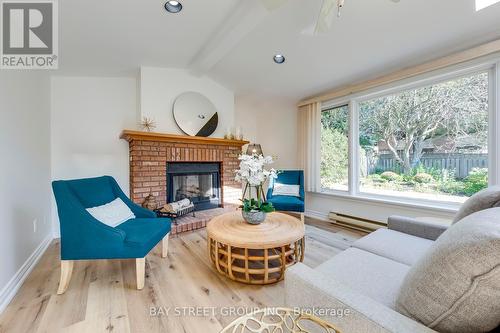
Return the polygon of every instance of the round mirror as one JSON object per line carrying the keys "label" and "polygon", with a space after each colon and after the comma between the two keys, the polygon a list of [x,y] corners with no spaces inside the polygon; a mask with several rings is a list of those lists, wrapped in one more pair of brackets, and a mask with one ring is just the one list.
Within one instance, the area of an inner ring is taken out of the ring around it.
{"label": "round mirror", "polygon": [[178,96],[175,101],[173,107],[173,115],[177,124],[184,133],[191,136],[197,136],[208,137],[216,130],[218,123],[218,116],[216,108],[210,100],[201,94],[196,92],[185,92]]}

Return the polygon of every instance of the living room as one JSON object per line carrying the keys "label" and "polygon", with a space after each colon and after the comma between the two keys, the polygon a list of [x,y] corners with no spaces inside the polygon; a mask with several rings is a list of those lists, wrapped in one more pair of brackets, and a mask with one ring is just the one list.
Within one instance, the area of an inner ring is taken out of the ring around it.
{"label": "living room", "polygon": [[0,85],[1,209],[0,332],[423,332],[493,332],[500,324],[500,115],[499,97],[500,89],[500,1],[312,0],[125,1],[0,0],[1,39]]}

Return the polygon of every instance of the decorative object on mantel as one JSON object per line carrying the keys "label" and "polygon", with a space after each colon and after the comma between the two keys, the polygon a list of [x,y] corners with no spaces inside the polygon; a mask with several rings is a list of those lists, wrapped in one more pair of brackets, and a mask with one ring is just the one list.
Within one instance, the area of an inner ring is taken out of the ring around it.
{"label": "decorative object on mantel", "polygon": [[249,144],[247,148],[246,155],[263,155],[263,153],[262,148],[260,144]]}
{"label": "decorative object on mantel", "polygon": [[186,92],[179,95],[176,99],[173,106],[173,113],[174,119],[181,130],[188,135],[206,137],[210,136],[216,129],[218,125],[218,115],[217,110],[213,103],[205,96],[197,92]]}
{"label": "decorative object on mantel", "polygon": [[226,132],[224,136],[224,139],[229,140],[234,140],[235,138],[235,137],[232,132],[232,128],[231,127],[227,127]]}
{"label": "decorative object on mantel", "polygon": [[156,123],[155,122],[152,118],[144,117],[143,117],[141,122],[140,124],[142,128],[142,130],[144,130],[148,132],[152,132],[156,127]]}
{"label": "decorative object on mantel", "polygon": [[142,207],[147,209],[153,211],[158,207],[158,204],[156,199],[154,195],[150,194],[144,199],[144,202],[142,203]]}
{"label": "decorative object on mantel", "polygon": [[[227,126],[226,132],[224,136],[224,139],[231,140],[243,140],[243,135],[241,127],[238,126],[236,127],[235,128],[229,126],[228,128]],[[233,130],[233,128],[234,129],[234,133]]]}
{"label": "decorative object on mantel", "polygon": [[[265,157],[262,155],[251,154],[253,155],[240,155],[240,169],[236,170],[236,175],[235,180],[239,182],[245,182],[245,189],[242,200],[242,215],[245,221],[251,224],[260,224],[266,219],[266,213],[273,212],[274,208],[272,204],[265,201],[265,197],[263,189],[263,185],[268,178],[276,178],[277,174],[274,169],[266,170],[265,165],[273,164],[273,159],[269,156]],[[252,188],[255,188],[256,195],[256,199],[252,198]],[[248,189],[249,198],[245,200],[245,195]]]}
{"label": "decorative object on mantel", "polygon": [[242,128],[239,126],[236,127],[235,135],[235,139],[238,140],[243,140],[243,137]]}

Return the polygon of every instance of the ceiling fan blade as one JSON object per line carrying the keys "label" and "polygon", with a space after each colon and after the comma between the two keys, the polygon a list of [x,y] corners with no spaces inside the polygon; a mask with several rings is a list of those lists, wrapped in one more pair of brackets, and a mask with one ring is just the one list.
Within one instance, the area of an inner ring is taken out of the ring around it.
{"label": "ceiling fan blade", "polygon": [[[260,0],[260,1],[264,6],[267,10],[273,10],[278,8],[288,1],[289,0]],[[244,0],[246,1],[248,0]]]}
{"label": "ceiling fan blade", "polygon": [[337,0],[324,0],[321,8],[319,14],[315,29],[315,33],[322,33],[326,32],[330,29],[332,24],[335,11],[337,7]]}

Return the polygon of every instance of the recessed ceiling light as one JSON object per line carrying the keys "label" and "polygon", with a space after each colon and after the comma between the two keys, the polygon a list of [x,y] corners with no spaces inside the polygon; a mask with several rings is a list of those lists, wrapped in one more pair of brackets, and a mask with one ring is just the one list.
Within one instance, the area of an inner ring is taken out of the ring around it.
{"label": "recessed ceiling light", "polygon": [[181,3],[179,1],[169,0],[171,1],[167,1],[164,6],[167,11],[171,13],[177,13],[181,11],[183,7]]}
{"label": "recessed ceiling light", "polygon": [[278,64],[283,64],[285,62],[285,58],[284,56],[280,54],[276,54],[273,58],[274,62]]}

